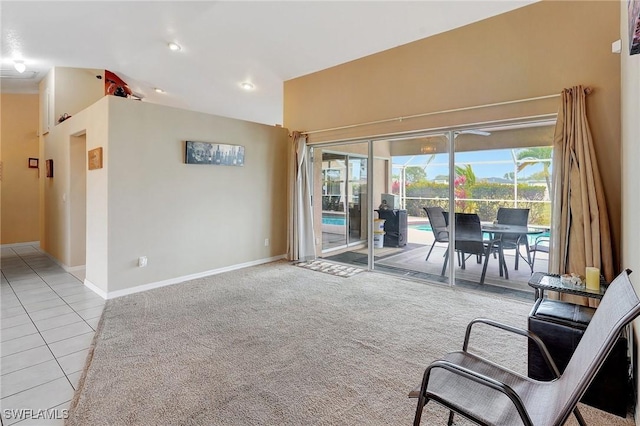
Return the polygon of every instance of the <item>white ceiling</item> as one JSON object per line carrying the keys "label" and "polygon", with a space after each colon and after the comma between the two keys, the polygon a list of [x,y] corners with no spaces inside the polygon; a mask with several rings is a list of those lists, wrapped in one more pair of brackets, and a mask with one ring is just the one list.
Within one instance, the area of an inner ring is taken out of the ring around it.
{"label": "white ceiling", "polygon": [[[283,82],[288,80],[458,27],[532,3],[537,0],[415,1],[194,1],[56,2],[0,1],[2,73],[11,72],[14,58],[22,58],[27,66],[25,74],[37,72],[33,79],[0,78],[1,92],[37,92],[37,83],[53,66],[106,69],[116,73],[147,101],[267,124],[281,124],[283,115]],[[248,93],[238,86],[243,80],[255,84],[255,90]],[[181,52],[172,52],[166,46],[172,40],[183,46]],[[154,93],[156,87],[164,89],[164,94]]]}

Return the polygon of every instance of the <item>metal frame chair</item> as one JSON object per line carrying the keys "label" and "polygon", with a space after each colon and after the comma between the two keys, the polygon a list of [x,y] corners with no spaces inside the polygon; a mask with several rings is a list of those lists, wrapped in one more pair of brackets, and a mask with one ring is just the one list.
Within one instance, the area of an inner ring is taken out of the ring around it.
{"label": "metal frame chair", "polygon": [[530,267],[531,265],[531,272],[534,273],[534,265],[536,257],[537,252],[549,253],[550,247],[550,237],[545,235],[546,236],[541,236],[537,237],[533,245],[529,247],[529,253],[532,253]]}
{"label": "metal frame chair", "polygon": [[[527,226],[530,209],[518,208],[510,208],[502,207],[498,209],[496,218],[498,224],[510,225]],[[526,234],[521,234],[519,235],[503,235],[501,241],[500,250],[511,249],[515,249],[516,253],[514,270],[518,270],[520,253],[520,246],[525,245],[527,256],[527,263],[531,266],[530,247],[529,249],[528,239]]]}
{"label": "metal frame chair", "polygon": [[[450,410],[448,425],[452,424],[455,412],[481,425],[510,425],[522,423],[527,426],[562,426],[573,412],[581,426],[586,424],[577,408],[577,404],[611,351],[623,329],[640,314],[640,300],[628,276],[630,270],[621,273],[609,286],[563,373],[559,373],[544,344],[534,333],[484,319],[473,320],[468,326],[462,351],[450,353],[428,366],[424,373],[421,387],[409,393],[409,397],[417,397],[418,401],[413,426],[419,426],[424,406],[432,399]],[[500,328],[529,338],[540,348],[547,363],[557,378],[548,382],[531,379],[485,359],[468,351],[468,343],[473,325],[481,323]]]}
{"label": "metal frame chair", "polygon": [[[458,253],[461,260],[461,268],[465,269],[465,262],[469,255],[477,255],[479,264],[484,255],[484,262],[481,277],[479,283],[483,284],[485,279],[488,262],[491,252],[498,248],[499,243],[499,239],[489,240],[484,240],[480,220],[478,215],[473,213],[455,213],[455,249]],[[449,254],[447,249],[441,275],[445,275]]]}
{"label": "metal frame chair", "polygon": [[435,239],[425,259],[426,262],[429,258],[436,243],[447,243],[447,248],[449,241],[449,230],[444,216],[445,212],[441,207],[433,206],[435,207],[423,207],[427,215]]}

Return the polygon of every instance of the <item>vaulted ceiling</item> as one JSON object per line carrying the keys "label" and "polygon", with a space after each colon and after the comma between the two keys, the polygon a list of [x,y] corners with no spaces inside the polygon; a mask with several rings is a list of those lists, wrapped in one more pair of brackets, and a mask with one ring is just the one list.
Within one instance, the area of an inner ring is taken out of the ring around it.
{"label": "vaulted ceiling", "polygon": [[[147,101],[267,124],[281,124],[283,112],[283,82],[493,16],[532,3],[536,0],[459,1],[422,1],[136,1],[114,2],[0,1],[2,67],[0,85],[2,92],[24,93],[37,92],[38,83],[53,66],[111,70],[127,82],[134,92]],[[22,74],[15,72],[14,61],[23,61],[27,69]],[[170,42],[178,43],[182,49],[174,52],[167,47]],[[241,88],[243,81],[254,85],[252,91]]]}

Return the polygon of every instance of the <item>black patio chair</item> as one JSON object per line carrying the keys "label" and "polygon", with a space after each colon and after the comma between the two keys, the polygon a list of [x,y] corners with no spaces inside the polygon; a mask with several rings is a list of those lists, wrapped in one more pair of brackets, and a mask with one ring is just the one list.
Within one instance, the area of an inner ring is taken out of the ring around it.
{"label": "black patio chair", "polygon": [[[425,370],[421,386],[409,393],[409,397],[418,397],[414,426],[419,426],[424,406],[432,400],[450,410],[448,425],[453,425],[454,412],[481,425],[506,425],[523,424],[527,426],[562,426],[573,412],[581,426],[586,424],[576,406],[612,350],[622,330],[640,314],[640,300],[629,279],[627,270],[622,273],[610,284],[565,369],[561,375],[544,344],[534,333],[485,319],[477,319],[468,324],[462,351],[453,352],[430,364]],[[472,325],[481,323],[527,337],[539,347],[548,366],[557,378],[551,381],[540,381],[524,376],[470,352],[468,346]]]}
{"label": "black patio chair", "polygon": [[[525,246],[527,255],[528,264],[531,265],[531,260],[530,249],[527,236],[526,234],[512,235],[505,234],[501,236],[500,243],[500,249],[504,252],[505,249],[515,249],[515,270],[518,270],[520,253],[520,246]],[[529,209],[519,208],[499,208],[497,214],[497,224],[510,225],[528,226]]]}
{"label": "black patio chair", "polygon": [[[465,270],[465,262],[468,257],[472,255],[477,255],[479,261],[484,257],[484,262],[481,277],[479,283],[483,284],[485,279],[488,262],[491,252],[497,249],[499,244],[499,239],[488,240],[484,240],[479,217],[477,214],[467,213],[455,213],[455,250],[459,253],[461,260],[461,267]],[[444,276],[449,256],[449,252],[447,249],[441,275]]]}

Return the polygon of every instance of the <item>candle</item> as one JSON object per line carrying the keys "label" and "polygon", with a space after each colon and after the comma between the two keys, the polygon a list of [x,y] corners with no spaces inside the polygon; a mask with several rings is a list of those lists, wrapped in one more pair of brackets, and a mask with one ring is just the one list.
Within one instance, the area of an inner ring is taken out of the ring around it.
{"label": "candle", "polygon": [[599,268],[591,267],[586,267],[586,288],[592,290],[599,291],[600,287],[600,273]]}

